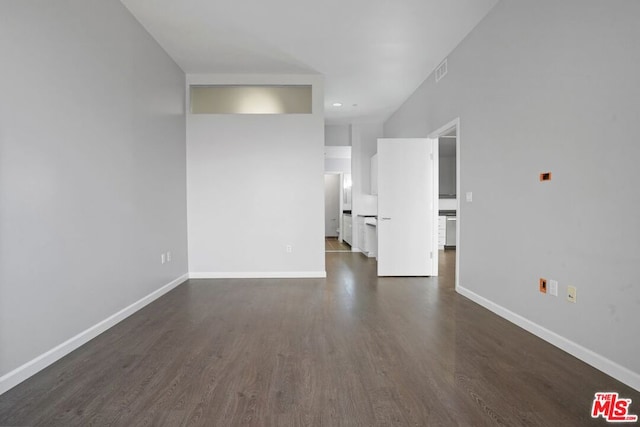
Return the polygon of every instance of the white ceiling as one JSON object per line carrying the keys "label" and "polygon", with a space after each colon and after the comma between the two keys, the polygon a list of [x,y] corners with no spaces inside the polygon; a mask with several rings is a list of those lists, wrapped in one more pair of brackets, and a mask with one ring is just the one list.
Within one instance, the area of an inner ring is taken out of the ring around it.
{"label": "white ceiling", "polygon": [[[499,0],[201,0],[120,0],[186,73],[319,73],[325,76],[325,115],[330,124],[385,119],[398,108],[431,72],[482,19]],[[342,102],[342,107],[332,107],[333,102]]]}

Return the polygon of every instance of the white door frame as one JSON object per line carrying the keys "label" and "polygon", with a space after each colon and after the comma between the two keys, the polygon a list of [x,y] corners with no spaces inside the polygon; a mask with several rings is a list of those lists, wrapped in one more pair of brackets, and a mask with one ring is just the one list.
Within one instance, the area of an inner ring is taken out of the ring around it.
{"label": "white door frame", "polygon": [[456,129],[456,215],[457,219],[456,224],[456,254],[455,277],[455,288],[457,292],[459,287],[460,253],[461,249],[460,242],[461,218],[461,202],[460,159],[461,134],[460,127],[460,119],[458,116],[457,118],[447,123],[428,135],[429,138],[437,138],[449,132],[454,128]]}

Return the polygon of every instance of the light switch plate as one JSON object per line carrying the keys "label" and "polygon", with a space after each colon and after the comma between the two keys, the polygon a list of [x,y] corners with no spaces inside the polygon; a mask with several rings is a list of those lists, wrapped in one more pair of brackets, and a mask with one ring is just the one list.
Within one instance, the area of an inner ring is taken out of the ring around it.
{"label": "light switch plate", "polygon": [[472,202],[473,198],[473,196],[472,192],[466,192],[466,201],[468,202]]}
{"label": "light switch plate", "polygon": [[554,296],[558,296],[558,281],[554,280],[550,280],[549,283],[549,291],[550,295]]}
{"label": "light switch plate", "polygon": [[577,294],[577,290],[575,286],[568,286],[567,291],[567,299],[569,302],[574,303],[576,302]]}

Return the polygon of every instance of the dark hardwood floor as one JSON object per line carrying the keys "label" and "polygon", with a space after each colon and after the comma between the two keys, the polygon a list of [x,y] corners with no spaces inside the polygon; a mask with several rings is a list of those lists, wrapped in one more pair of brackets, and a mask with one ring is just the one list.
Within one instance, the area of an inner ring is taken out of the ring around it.
{"label": "dark hardwood floor", "polygon": [[639,413],[640,394],[455,293],[453,286],[454,252],[441,253],[441,278],[376,278],[375,261],[356,253],[327,253],[328,279],[280,280],[190,280],[22,384],[0,396],[0,425],[87,426],[115,425],[120,426],[232,426],[236,425],[275,426],[376,426],[399,425],[425,426],[448,425],[567,426],[606,425],[602,419],[590,419],[591,404],[596,391],[618,391],[622,397],[633,399],[632,412]]}

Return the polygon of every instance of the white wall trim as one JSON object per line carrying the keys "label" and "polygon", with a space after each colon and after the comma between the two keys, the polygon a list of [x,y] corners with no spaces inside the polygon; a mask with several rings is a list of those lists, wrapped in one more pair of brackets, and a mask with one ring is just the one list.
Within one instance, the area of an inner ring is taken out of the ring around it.
{"label": "white wall trim", "polygon": [[292,272],[193,272],[189,273],[189,279],[219,279],[250,278],[326,278],[326,271],[294,271]]}
{"label": "white wall trim", "polygon": [[632,371],[603,356],[592,351],[511,311],[463,287],[458,285],[456,291],[487,309],[533,334],[579,359],[597,369],[639,391],[640,391],[640,374]]}
{"label": "white wall trim", "polygon": [[188,275],[185,274],[181,276],[123,309],[87,329],[19,367],[0,377],[0,395],[42,370],[123,320],[181,284],[188,279]]}

